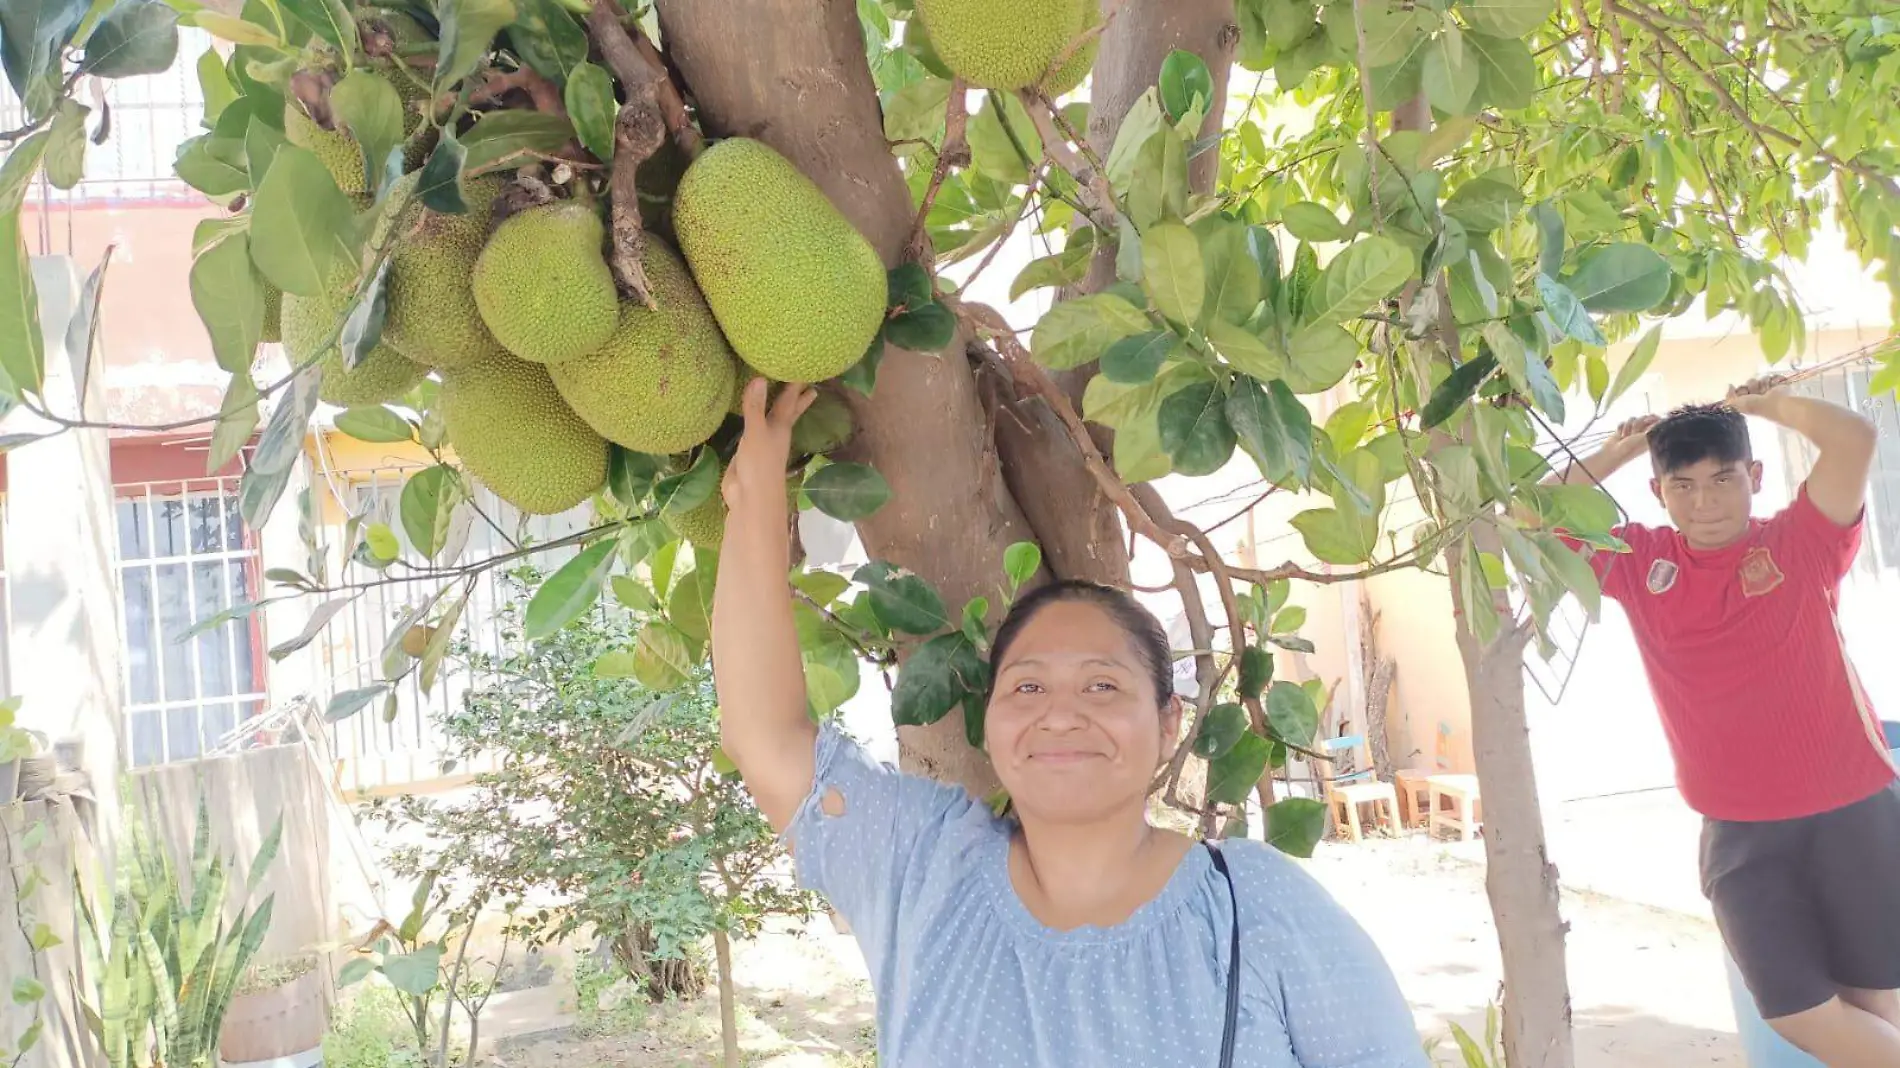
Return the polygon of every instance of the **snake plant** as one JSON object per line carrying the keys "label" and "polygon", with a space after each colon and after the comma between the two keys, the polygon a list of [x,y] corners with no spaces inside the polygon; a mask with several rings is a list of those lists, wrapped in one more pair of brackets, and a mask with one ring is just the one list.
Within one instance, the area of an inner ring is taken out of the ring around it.
{"label": "snake plant", "polygon": [[131,854],[116,894],[99,910],[81,893],[86,947],[94,973],[99,976],[98,1005],[88,1007],[88,1022],[104,1049],[110,1068],[215,1068],[222,1023],[242,975],[258,952],[271,922],[274,893],[251,909],[250,902],[277,853],[282,837],[282,817],[268,834],[241,881],[236,881],[236,862],[213,853],[207,804],[200,798],[188,882],[182,882],[169,849],[153,845],[149,832],[134,819],[129,833]]}

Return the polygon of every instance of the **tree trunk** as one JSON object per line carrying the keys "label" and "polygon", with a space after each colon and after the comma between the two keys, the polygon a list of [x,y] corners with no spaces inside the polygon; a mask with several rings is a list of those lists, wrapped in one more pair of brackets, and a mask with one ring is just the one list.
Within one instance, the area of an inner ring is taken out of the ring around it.
{"label": "tree trunk", "polygon": [[[1558,874],[1548,857],[1532,759],[1525,707],[1522,656],[1528,636],[1501,613],[1501,634],[1482,646],[1462,623],[1457,628],[1457,638],[1466,673],[1471,706],[1474,750],[1484,810],[1483,833],[1487,862],[1486,885],[1500,944],[1504,975],[1503,1039],[1509,1068],[1569,1068],[1575,1063],[1566,967],[1566,924],[1561,918]],[[1456,553],[1450,555],[1450,580],[1457,589],[1464,564]]]}
{"label": "tree trunk", "polygon": [[736,1014],[736,992],[734,982],[730,940],[725,930],[716,928],[713,935],[717,965],[719,1002],[723,1052],[723,1068],[740,1068],[741,1061]]}

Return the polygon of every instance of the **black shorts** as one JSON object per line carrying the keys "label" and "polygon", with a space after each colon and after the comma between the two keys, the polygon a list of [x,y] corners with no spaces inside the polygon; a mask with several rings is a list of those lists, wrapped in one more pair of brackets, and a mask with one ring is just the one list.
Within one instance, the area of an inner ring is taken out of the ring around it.
{"label": "black shorts", "polygon": [[1706,821],[1701,844],[1702,882],[1722,936],[1764,1019],[1771,1020],[1815,1008],[1835,997],[1841,987],[1876,990],[1900,989],[1900,783],[1845,807],[1799,819],[1759,822]]}

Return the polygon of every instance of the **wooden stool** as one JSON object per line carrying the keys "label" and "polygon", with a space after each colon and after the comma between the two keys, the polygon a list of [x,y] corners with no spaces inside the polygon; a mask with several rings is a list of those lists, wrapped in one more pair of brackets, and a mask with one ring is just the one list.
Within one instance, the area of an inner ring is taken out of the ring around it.
{"label": "wooden stool", "polygon": [[1374,823],[1381,822],[1396,836],[1400,829],[1397,793],[1391,784],[1378,780],[1370,764],[1370,752],[1364,736],[1354,735],[1323,740],[1319,747],[1327,754],[1322,759],[1330,765],[1334,774],[1324,778],[1326,802],[1345,829],[1349,840],[1358,842],[1363,837],[1360,813],[1361,805],[1372,805]]}
{"label": "wooden stool", "polygon": [[1430,776],[1427,781],[1430,788],[1429,830],[1435,836],[1442,828],[1457,831],[1460,840],[1469,841],[1474,838],[1478,828],[1481,798],[1478,781],[1475,775],[1441,774]]}
{"label": "wooden stool", "polygon": [[1394,772],[1401,824],[1407,828],[1421,828],[1426,827],[1432,803],[1429,782],[1433,772],[1425,769],[1405,769]]}

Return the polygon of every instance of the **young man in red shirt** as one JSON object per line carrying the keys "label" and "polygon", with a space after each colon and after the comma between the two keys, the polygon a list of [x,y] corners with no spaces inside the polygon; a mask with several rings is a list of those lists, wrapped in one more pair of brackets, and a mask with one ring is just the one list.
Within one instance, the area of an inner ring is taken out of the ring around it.
{"label": "young man in red shirt", "polygon": [[[1670,516],[1672,529],[1631,524],[1618,530],[1630,553],[1598,552],[1593,561],[1605,594],[1624,605],[1671,747],[1682,797],[1706,819],[1701,850],[1702,879],[1724,940],[1764,1017],[1782,1036],[1833,1068],[1900,1068],[1900,794],[1881,725],[1845,653],[1837,616],[1837,592],[1859,545],[1876,428],[1859,414],[1823,401],[1790,395],[1770,376],[1731,390],[1725,404],[1694,406],[1627,422],[1599,452],[1549,480],[1590,484],[1648,452],[1655,472],[1650,485]],[[1766,520],[1751,517],[1752,498],[1761,488],[1762,464],[1752,458],[1746,416],[1789,427],[1818,446],[1818,458],[1791,505]]]}

